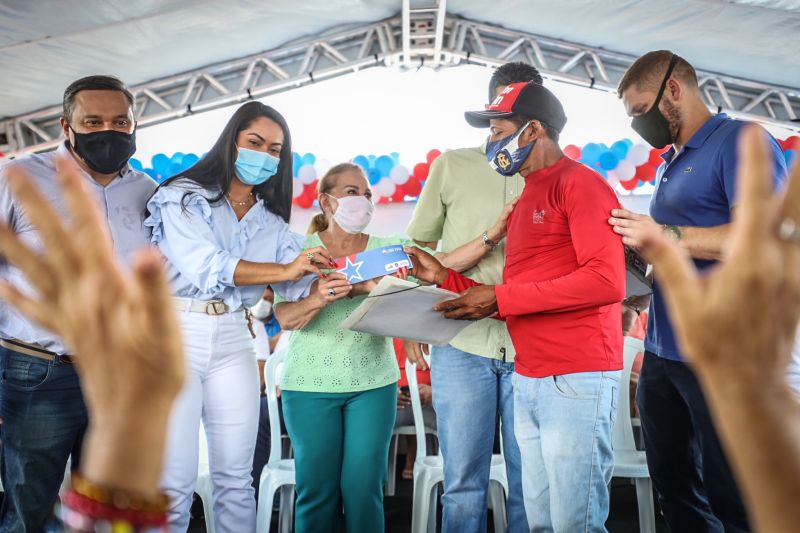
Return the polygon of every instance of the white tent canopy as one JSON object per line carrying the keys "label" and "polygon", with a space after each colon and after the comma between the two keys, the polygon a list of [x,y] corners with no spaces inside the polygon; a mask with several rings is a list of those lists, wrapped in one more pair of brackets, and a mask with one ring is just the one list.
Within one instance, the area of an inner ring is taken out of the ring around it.
{"label": "white tent canopy", "polygon": [[[111,73],[134,85],[275,48],[334,30],[365,24],[400,15],[402,0],[230,0],[224,1],[145,0],[8,0],[0,2],[0,117],[14,117],[59,104],[64,87],[83,74]],[[671,2],[640,0],[598,2],[591,0],[450,0],[445,4],[448,15],[635,56],[653,49],[673,49],[702,70],[773,85],[796,97],[800,86],[800,58],[793,45],[800,30],[800,2],[788,0],[686,0]]]}

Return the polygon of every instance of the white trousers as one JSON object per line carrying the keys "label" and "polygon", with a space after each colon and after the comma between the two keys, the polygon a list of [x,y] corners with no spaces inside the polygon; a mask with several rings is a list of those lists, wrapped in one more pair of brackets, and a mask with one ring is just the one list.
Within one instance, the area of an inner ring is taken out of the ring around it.
{"label": "white trousers", "polygon": [[186,383],[173,408],[170,421],[162,487],[171,499],[171,507],[168,514],[171,530],[176,533],[186,532],[190,518],[190,511],[198,470],[199,424],[202,419],[208,441],[209,461],[212,484],[214,521],[217,533],[246,533],[255,531],[256,505],[251,475],[259,415],[259,379],[253,341],[242,311],[218,316],[182,311],[180,315],[188,367]]}

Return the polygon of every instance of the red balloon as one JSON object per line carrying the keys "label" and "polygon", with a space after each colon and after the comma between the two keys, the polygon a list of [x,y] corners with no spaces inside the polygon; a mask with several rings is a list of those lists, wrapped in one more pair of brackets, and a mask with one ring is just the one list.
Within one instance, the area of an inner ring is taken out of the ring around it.
{"label": "red balloon", "polygon": [[624,189],[630,191],[634,189],[638,186],[639,182],[639,180],[635,177],[631,179],[626,181],[620,181],[620,183]]}
{"label": "red balloon", "polygon": [[413,172],[413,176],[419,181],[423,181],[427,179],[429,171],[429,164],[425,163],[419,163],[414,166]]}
{"label": "red balloon", "polygon": [[398,186],[395,193],[393,194],[391,198],[393,202],[403,202],[405,198],[406,194],[405,188],[402,186]]}
{"label": "red balloon", "polygon": [[578,146],[570,144],[566,146],[563,150],[564,154],[568,157],[574,160],[580,159],[582,151]]}
{"label": "red balloon", "polygon": [[432,164],[435,159],[439,157],[442,153],[440,150],[436,149],[432,149],[432,150],[428,152],[426,159],[429,165]]}
{"label": "red balloon", "polygon": [[782,150],[798,150],[800,147],[800,137],[796,136],[792,136],[781,142]]}
{"label": "red balloon", "polygon": [[416,197],[420,194],[422,187],[416,176],[411,176],[408,180],[404,185],[406,195]]}
{"label": "red balloon", "polygon": [[297,200],[298,202],[298,206],[304,209],[308,209],[312,207],[313,203],[313,198],[309,198],[305,195],[301,195]]}
{"label": "red balloon", "polygon": [[647,163],[636,168],[635,178],[642,182],[647,182],[651,181],[655,178],[656,170],[654,167]]}
{"label": "red balloon", "polygon": [[669,149],[669,147],[662,149],[651,149],[648,163],[652,166],[656,168],[661,165],[664,161],[660,156]]}
{"label": "red balloon", "polygon": [[390,200],[390,198],[388,197],[381,197],[378,201],[377,203],[380,204],[388,204]]}

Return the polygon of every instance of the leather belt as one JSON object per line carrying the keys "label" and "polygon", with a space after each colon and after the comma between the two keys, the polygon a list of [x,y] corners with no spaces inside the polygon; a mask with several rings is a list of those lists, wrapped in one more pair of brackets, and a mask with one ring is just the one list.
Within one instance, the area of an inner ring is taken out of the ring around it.
{"label": "leather belt", "polygon": [[226,314],[231,312],[230,307],[221,300],[210,300],[206,301],[200,300],[176,299],[174,300],[176,308],[180,311],[186,311],[200,313],[215,316]]}
{"label": "leather belt", "polygon": [[70,355],[64,354],[58,354],[47,350],[38,344],[28,343],[15,339],[0,339],[0,346],[16,353],[29,356],[48,361],[55,361],[69,364],[73,364],[74,360]]}

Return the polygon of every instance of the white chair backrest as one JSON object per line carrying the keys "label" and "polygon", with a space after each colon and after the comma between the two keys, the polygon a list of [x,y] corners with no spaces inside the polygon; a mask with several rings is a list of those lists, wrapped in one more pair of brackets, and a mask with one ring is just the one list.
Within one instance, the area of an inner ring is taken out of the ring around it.
{"label": "white chair backrest", "polygon": [[644,341],[630,337],[625,337],[624,342],[623,359],[624,365],[621,376],[617,416],[612,435],[613,450],[624,451],[635,451],[636,447],[631,419],[630,392],[630,380],[632,367],[637,354],[644,351]]}
{"label": "white chair backrest", "polygon": [[416,459],[420,460],[428,455],[427,448],[425,428],[416,370],[416,365],[407,358],[405,367],[411,399],[417,445]]}
{"label": "white chair backrest", "polygon": [[270,423],[270,453],[268,461],[268,465],[273,465],[282,459],[281,432],[280,417],[278,404],[277,389],[279,385],[283,366],[283,361],[286,350],[276,350],[276,352],[270,355],[264,368],[264,375],[268,406],[268,411]]}

